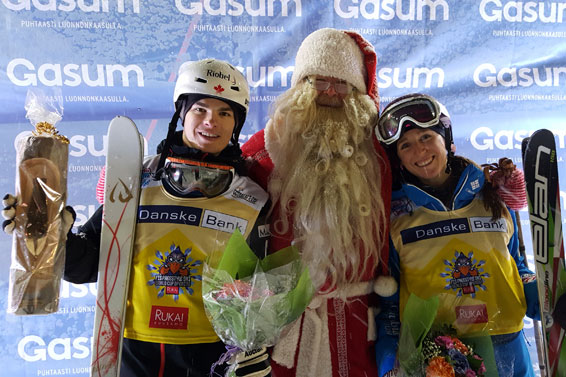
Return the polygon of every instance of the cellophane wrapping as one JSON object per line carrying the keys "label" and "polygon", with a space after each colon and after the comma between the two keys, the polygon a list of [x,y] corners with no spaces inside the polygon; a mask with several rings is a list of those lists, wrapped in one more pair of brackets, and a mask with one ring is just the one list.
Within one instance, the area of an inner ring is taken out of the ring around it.
{"label": "cellophane wrapping", "polygon": [[285,327],[299,317],[309,303],[314,293],[314,289],[307,269],[302,262],[297,250],[293,246],[283,249],[260,260],[251,251],[240,233],[236,231],[232,236],[227,245],[219,264],[213,268],[210,264],[205,265],[203,276],[203,297],[206,313],[217,334],[225,344],[244,350],[250,350],[265,346],[271,346],[275,344]]}
{"label": "cellophane wrapping", "polygon": [[439,306],[439,297],[435,296],[428,299],[422,299],[412,293],[405,306],[398,349],[401,368],[398,375],[404,377],[466,377],[497,376],[493,347],[490,336],[486,333],[469,334],[465,337],[458,334],[457,330],[448,323],[438,322],[436,317]]}
{"label": "cellophane wrapping", "polygon": [[17,143],[16,180],[15,194],[18,199],[15,213],[9,284],[8,312],[19,315],[46,314],[58,311],[60,282],[64,271],[66,234],[62,222],[62,212],[66,206],[68,154],[68,140],[58,133],[54,125],[61,119],[62,106],[41,93],[29,92],[26,99],[27,117],[36,128],[29,136],[21,138]]}

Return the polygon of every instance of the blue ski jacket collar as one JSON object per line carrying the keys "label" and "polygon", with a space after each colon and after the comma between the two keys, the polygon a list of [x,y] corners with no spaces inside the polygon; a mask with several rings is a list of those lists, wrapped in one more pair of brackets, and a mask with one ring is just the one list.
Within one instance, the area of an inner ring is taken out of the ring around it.
{"label": "blue ski jacket collar", "polygon": [[[400,189],[393,192],[392,201],[392,212],[393,214],[395,204],[403,206],[405,210],[400,212],[411,211],[419,207],[423,206],[428,209],[439,211],[448,211],[458,209],[463,207],[470,203],[479,193],[484,185],[485,179],[483,172],[479,166],[469,160],[463,159],[466,165],[459,178],[450,207],[445,206],[442,201],[413,184],[404,183]],[[411,203],[407,203],[408,198]]]}

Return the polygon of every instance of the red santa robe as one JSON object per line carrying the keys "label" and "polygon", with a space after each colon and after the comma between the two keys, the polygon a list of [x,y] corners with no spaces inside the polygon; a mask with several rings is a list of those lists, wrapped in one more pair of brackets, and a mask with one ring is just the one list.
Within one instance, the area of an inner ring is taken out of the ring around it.
{"label": "red santa robe", "polygon": [[[385,273],[387,269],[377,263],[368,260],[365,270],[360,272],[361,282],[337,288],[348,297],[347,303],[337,297],[337,291],[315,296],[310,305],[299,319],[289,327],[271,353],[273,377],[297,376],[302,377],[316,377],[320,376],[349,377],[377,376],[377,370],[374,345],[375,337],[375,321],[374,316],[378,297],[374,292],[374,281],[381,272]],[[266,190],[274,166],[265,142],[265,130],[260,130],[242,147],[244,157],[251,163],[249,175]],[[381,157],[382,185],[381,193],[385,207],[385,215],[390,214],[391,174],[385,152],[378,142],[374,141],[376,150]],[[276,251],[290,245],[293,238],[292,229],[285,235],[275,234],[272,225],[271,251]],[[387,260],[387,241],[382,252],[382,260]],[[278,213],[274,213],[272,219],[277,219]],[[387,228],[383,234],[390,234]]]}

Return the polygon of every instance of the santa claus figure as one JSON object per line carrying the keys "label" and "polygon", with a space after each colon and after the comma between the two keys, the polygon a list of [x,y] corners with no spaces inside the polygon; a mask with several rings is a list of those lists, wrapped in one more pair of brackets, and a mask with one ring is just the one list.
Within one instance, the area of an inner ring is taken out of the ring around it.
{"label": "santa claus figure", "polygon": [[266,128],[258,132],[242,147],[244,155],[251,164],[250,176],[269,191],[272,200],[271,249],[275,251],[292,244],[298,247],[317,288],[317,294],[301,318],[291,325],[271,353],[272,376],[377,376],[374,345],[375,336],[374,317],[377,294],[388,295],[395,291],[394,281],[377,278],[388,273],[382,261],[387,260],[391,175],[385,153],[376,140],[373,132],[378,116],[378,100],[376,74],[376,55],[372,45],[356,33],[326,28],[315,31],[305,38],[297,53],[291,88],[276,99]]}

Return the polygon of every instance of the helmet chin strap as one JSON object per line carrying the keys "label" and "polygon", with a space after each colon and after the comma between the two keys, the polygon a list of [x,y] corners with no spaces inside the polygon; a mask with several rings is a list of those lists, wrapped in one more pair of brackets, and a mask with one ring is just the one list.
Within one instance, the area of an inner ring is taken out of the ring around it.
{"label": "helmet chin strap", "polygon": [[156,172],[154,178],[156,180],[160,180],[164,172],[165,161],[169,154],[171,148],[172,142],[177,126],[178,121],[180,117],[181,107],[181,102],[182,101],[178,100],[175,105],[176,110],[169,124],[168,131],[165,143],[163,147],[159,162],[157,166]]}

